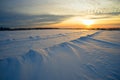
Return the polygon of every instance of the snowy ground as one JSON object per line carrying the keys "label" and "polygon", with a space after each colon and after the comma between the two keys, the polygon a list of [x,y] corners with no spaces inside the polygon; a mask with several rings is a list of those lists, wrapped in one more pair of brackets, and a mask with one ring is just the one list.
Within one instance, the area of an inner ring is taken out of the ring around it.
{"label": "snowy ground", "polygon": [[26,31],[1,31],[0,34],[0,80],[120,80],[120,31],[109,31],[81,30],[30,30]]}

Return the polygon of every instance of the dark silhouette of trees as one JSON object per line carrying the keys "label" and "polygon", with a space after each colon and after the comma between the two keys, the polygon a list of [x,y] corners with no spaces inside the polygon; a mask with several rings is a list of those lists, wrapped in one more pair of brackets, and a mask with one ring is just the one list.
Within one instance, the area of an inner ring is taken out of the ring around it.
{"label": "dark silhouette of trees", "polygon": [[39,30],[52,29],[62,29],[69,30],[67,29],[76,30],[120,30],[120,28],[53,28],[49,27],[43,28],[12,28],[4,27],[0,27],[0,31],[9,31],[22,30]]}

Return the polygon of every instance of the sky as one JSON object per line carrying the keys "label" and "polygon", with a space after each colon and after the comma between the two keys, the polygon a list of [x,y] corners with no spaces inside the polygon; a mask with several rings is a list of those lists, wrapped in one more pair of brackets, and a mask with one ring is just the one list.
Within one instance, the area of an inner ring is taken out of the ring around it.
{"label": "sky", "polygon": [[82,21],[86,20],[90,20],[95,22],[90,26],[95,27],[101,27],[105,28],[114,27],[112,28],[119,27],[120,29],[120,0],[0,0],[0,26],[5,27],[21,27],[19,28],[27,27],[31,28],[32,27],[50,27],[69,28],[80,28],[88,26]]}

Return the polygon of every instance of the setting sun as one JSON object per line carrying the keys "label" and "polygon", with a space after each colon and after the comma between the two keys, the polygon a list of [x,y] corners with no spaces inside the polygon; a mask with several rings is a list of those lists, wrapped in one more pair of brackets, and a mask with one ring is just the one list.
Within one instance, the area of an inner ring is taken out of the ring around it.
{"label": "setting sun", "polygon": [[82,20],[82,23],[85,25],[89,26],[95,23],[94,22],[93,20]]}

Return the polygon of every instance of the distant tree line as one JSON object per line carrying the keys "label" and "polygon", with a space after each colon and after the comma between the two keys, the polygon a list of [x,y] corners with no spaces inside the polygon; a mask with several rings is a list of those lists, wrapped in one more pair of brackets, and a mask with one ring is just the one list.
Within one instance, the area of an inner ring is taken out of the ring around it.
{"label": "distant tree line", "polygon": [[11,28],[1,27],[0,26],[0,30],[9,30]]}
{"label": "distant tree line", "polygon": [[12,28],[4,27],[0,27],[0,31],[9,31],[22,30],[39,30],[52,29],[63,29],[68,30],[66,29],[79,30],[120,30],[120,28],[53,28],[49,27],[43,28]]}
{"label": "distant tree line", "polygon": [[120,30],[120,28],[87,28],[90,30]]}
{"label": "distant tree line", "polygon": [[44,28],[12,28],[4,27],[0,27],[0,31],[8,31],[21,30],[37,30],[50,29],[60,29],[58,28],[48,28],[50,27]]}

